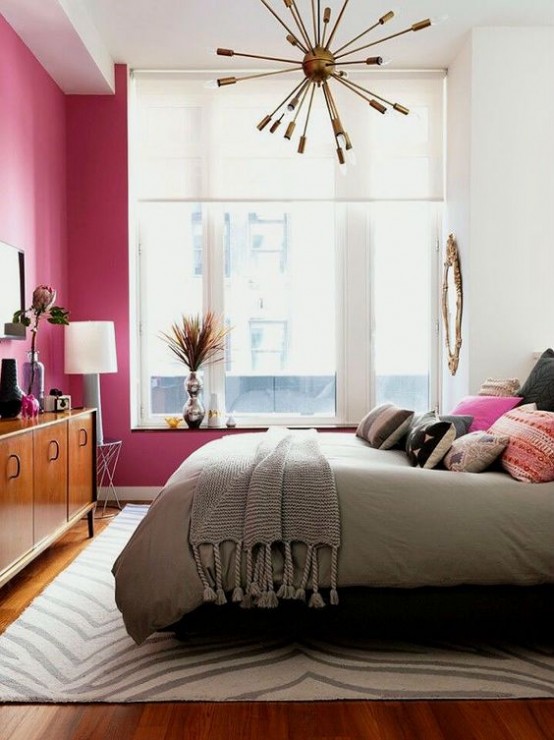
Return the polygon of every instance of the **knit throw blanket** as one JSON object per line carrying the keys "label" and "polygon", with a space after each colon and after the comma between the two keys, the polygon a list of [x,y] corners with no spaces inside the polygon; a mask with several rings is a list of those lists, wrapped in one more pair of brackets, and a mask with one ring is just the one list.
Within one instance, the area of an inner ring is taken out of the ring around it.
{"label": "knit throw blanket", "polygon": [[[270,608],[278,606],[278,599],[306,599],[306,589],[311,585],[310,606],[321,607],[325,604],[319,591],[318,550],[326,546],[331,551],[330,604],[338,604],[337,583],[337,562],[340,543],[340,523],[338,502],[333,474],[328,462],[320,450],[316,431],[291,431],[281,428],[270,428],[256,448],[248,452],[229,451],[217,454],[206,464],[199,478],[194,497],[191,521],[190,540],[198,572],[204,588],[204,600],[222,604],[227,601],[223,586],[221,554],[220,547],[223,542],[234,542],[234,588],[231,599],[245,607],[255,606]],[[210,545],[213,549],[215,590],[211,585],[207,569],[201,558],[200,545]],[[273,558],[279,550],[282,558],[282,577],[277,584]],[[293,560],[292,543],[302,543],[305,548],[295,548]],[[305,555],[299,563],[299,552]]]}

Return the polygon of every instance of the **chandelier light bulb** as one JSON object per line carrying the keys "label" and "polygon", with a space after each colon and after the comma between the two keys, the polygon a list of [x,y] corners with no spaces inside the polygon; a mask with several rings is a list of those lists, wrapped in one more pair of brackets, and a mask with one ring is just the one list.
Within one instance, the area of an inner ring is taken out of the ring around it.
{"label": "chandelier light bulb", "polygon": [[357,159],[355,151],[353,147],[349,147],[351,148],[346,148],[345,153],[346,159],[348,164],[354,166],[357,164]]}
{"label": "chandelier light bulb", "polygon": [[[300,14],[296,0],[283,0],[287,20],[271,7],[269,0],[260,0],[286,32],[286,40],[294,49],[288,53],[299,54],[296,59],[246,53],[223,47],[216,48],[215,52],[218,56],[231,57],[236,56],[285,63],[285,67],[268,72],[219,78],[215,83],[211,82],[205,86],[225,87],[244,80],[299,72],[303,77],[281,102],[272,113],[265,116],[256,126],[262,132],[272,121],[269,131],[274,134],[287,114],[293,114],[293,119],[288,124],[283,138],[290,140],[294,134],[299,114],[303,122],[297,150],[299,154],[304,153],[307,143],[307,133],[315,93],[322,94],[332,126],[336,147],[336,153],[341,173],[346,170],[346,155],[351,162],[355,160],[352,144],[341,123],[340,116],[331,87],[339,85],[360,97],[374,110],[382,114],[390,109],[402,115],[409,115],[409,109],[399,103],[392,102],[347,77],[344,65],[372,66],[380,68],[391,62],[381,55],[366,51],[382,44],[388,40],[444,22],[448,16],[421,20],[403,29],[369,42],[365,37],[375,31],[379,32],[387,24],[397,18],[397,14],[390,10],[337,49],[333,42],[348,4],[350,0],[343,0],[336,19],[332,19],[332,9],[326,6],[321,13],[321,2],[312,0],[310,19],[305,21]],[[352,59],[348,59],[352,55],[358,55]]]}
{"label": "chandelier light bulb", "polygon": [[441,16],[437,16],[431,17],[430,22],[431,20],[431,25],[434,26],[442,25],[448,21],[450,16],[446,15],[439,15]]}

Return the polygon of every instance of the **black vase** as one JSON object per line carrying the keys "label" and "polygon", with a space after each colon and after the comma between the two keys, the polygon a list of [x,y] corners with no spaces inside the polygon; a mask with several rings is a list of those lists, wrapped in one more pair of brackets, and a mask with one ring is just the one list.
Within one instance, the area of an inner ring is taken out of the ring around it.
{"label": "black vase", "polygon": [[19,414],[21,410],[23,394],[17,383],[17,363],[15,359],[2,359],[0,379],[0,417],[5,418],[14,418]]}

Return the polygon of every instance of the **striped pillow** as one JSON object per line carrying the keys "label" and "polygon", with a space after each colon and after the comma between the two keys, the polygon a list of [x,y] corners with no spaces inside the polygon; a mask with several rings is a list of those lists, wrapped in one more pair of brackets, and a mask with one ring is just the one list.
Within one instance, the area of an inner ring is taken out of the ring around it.
{"label": "striped pillow", "polygon": [[376,407],[361,420],[356,431],[356,436],[365,440],[373,447],[379,449],[390,449],[402,438],[409,428],[414,412],[410,410],[402,409],[391,403],[385,403]]}
{"label": "striped pillow", "polygon": [[520,388],[520,381],[516,378],[499,379],[490,377],[485,380],[477,394],[483,396],[514,396]]}
{"label": "striped pillow", "polygon": [[554,412],[535,410],[515,409],[502,415],[488,430],[490,434],[502,436],[509,436],[509,442],[501,458],[502,467],[515,479],[526,482],[540,483],[554,480]]}

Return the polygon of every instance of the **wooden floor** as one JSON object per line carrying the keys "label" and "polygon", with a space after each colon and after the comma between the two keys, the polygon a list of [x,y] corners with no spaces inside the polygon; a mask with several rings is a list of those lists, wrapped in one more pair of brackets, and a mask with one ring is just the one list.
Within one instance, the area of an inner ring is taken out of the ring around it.
{"label": "wooden floor", "polygon": [[[554,740],[554,700],[528,701],[466,701],[274,703],[194,703],[95,705],[0,705],[0,740],[168,740],[176,738],[191,740],[303,740],[331,738],[337,740]],[[0,590],[0,632],[13,622],[31,601],[88,544],[86,519]],[[95,519],[97,533],[107,526],[109,519]]]}

